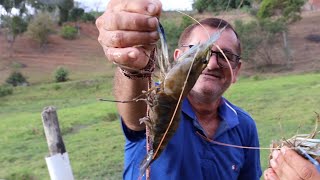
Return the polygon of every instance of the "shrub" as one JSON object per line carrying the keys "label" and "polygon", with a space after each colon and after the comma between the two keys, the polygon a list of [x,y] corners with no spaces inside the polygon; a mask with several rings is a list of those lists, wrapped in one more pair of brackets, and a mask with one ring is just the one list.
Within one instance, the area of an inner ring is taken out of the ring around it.
{"label": "shrub", "polygon": [[304,38],[307,39],[309,41],[317,43],[320,43],[320,35],[316,34],[310,34]]}
{"label": "shrub", "polygon": [[90,22],[94,23],[96,19],[95,16],[89,13],[85,13],[81,16],[81,20],[85,22]]}
{"label": "shrub", "polygon": [[74,27],[67,25],[66,25],[62,27],[60,34],[64,39],[67,39],[71,40],[76,38],[77,34],[77,29]]}
{"label": "shrub", "polygon": [[53,26],[53,22],[51,19],[50,15],[46,13],[39,13],[30,23],[28,26],[28,30],[27,34],[34,40],[39,42],[41,48],[42,47],[48,42],[48,40],[49,34],[52,33]]}
{"label": "shrub", "polygon": [[16,72],[12,72],[10,76],[6,79],[6,83],[10,84],[14,86],[28,85],[28,83],[26,79],[22,74],[23,73],[18,72],[14,71]]}
{"label": "shrub", "polygon": [[1,97],[12,94],[13,92],[13,88],[11,86],[7,85],[3,85],[1,86],[0,87],[0,97]]}
{"label": "shrub", "polygon": [[57,68],[54,74],[54,77],[56,82],[64,82],[68,80],[68,77],[69,73],[67,69],[63,67],[58,67],[60,68]]}

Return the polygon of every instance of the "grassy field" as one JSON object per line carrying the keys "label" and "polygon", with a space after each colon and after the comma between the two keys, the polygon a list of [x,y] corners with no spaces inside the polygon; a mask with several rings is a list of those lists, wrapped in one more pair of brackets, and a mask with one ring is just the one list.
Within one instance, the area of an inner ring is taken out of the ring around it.
{"label": "grassy field", "polygon": [[[52,104],[57,107],[60,124],[63,134],[64,141],[69,155],[75,179],[121,179],[124,140],[116,112],[115,104],[97,101],[96,98],[103,97],[111,98],[112,77],[102,77],[94,80],[75,81],[63,83],[54,83],[15,88],[12,96],[0,97],[0,179],[50,179],[44,159],[48,152],[40,115],[43,108]],[[248,78],[241,78],[225,95],[229,100],[246,110],[253,116],[256,121],[260,137],[261,147],[268,147],[272,140],[276,140],[284,137],[288,138],[297,133],[307,133],[311,132],[316,115],[314,111],[320,113],[320,74],[304,74],[270,78],[259,76]],[[267,163],[268,150],[263,150],[261,159],[264,169]]]}

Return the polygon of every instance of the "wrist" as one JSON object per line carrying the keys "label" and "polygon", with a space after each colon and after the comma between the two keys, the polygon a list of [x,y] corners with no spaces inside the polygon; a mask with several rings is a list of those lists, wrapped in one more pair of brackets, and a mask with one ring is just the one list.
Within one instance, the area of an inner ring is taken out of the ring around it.
{"label": "wrist", "polygon": [[119,69],[121,73],[121,74],[129,79],[139,79],[150,78],[155,68],[155,58],[154,51],[152,51],[147,64],[145,67],[139,70],[133,70],[129,68],[121,67],[119,65]]}

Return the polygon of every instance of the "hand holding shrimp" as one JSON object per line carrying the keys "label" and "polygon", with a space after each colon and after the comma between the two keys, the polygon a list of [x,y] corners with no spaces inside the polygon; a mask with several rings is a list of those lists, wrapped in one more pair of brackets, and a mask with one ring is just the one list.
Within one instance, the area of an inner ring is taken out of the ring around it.
{"label": "hand holding shrimp", "polygon": [[[154,46],[153,44],[158,40],[157,25],[157,19],[160,15],[161,9],[161,2],[157,0],[137,0],[133,1],[129,0],[111,0],[108,5],[104,14],[97,19],[96,24],[99,31],[99,37],[98,39],[103,49],[108,60],[117,64],[139,70],[145,67],[149,60],[149,54]],[[146,91],[148,87],[147,79],[137,79],[133,80],[123,77],[120,67],[116,69],[114,80],[114,92],[116,100],[131,100],[140,95],[142,91]],[[131,129],[137,131],[145,129],[145,124],[140,124],[139,119],[146,116],[147,107],[144,102],[137,102],[135,103],[117,103],[118,110],[125,124]]]}
{"label": "hand holding shrimp", "polygon": [[[123,1],[111,0],[104,14],[97,19],[96,24],[99,31],[99,35],[98,39],[109,61],[112,61],[118,64],[127,66],[133,68],[140,69],[144,68],[148,61],[148,56],[150,53],[152,47],[149,45],[156,42],[159,37],[157,31],[157,17],[159,17],[161,12],[161,3],[157,0],[137,0],[133,1],[129,0],[121,0]],[[133,47],[138,46],[140,47]]]}

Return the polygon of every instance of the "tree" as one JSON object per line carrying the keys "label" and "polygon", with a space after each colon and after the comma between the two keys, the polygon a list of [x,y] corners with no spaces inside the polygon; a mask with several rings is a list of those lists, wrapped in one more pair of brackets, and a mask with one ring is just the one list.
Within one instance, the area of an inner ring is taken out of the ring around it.
{"label": "tree", "polygon": [[261,66],[272,65],[274,62],[272,57],[277,48],[276,45],[279,41],[277,37],[283,29],[283,24],[275,22],[266,21],[262,21],[254,20],[246,23],[240,20],[235,20],[235,27],[242,43],[242,52],[241,56],[243,61],[247,61],[254,65],[255,69]]}
{"label": "tree", "polygon": [[78,24],[78,20],[82,17],[84,13],[84,9],[80,8],[73,8],[70,13],[70,20],[75,21],[75,26],[77,30],[78,34],[79,36],[80,34],[80,28]]}
{"label": "tree", "polygon": [[10,53],[10,57],[12,56],[13,46],[17,36],[25,32],[27,28],[27,22],[20,16],[10,16],[6,15],[8,16],[2,16],[3,26],[6,30],[6,37],[7,41],[10,45],[9,44]]}
{"label": "tree", "polygon": [[62,0],[62,2],[58,4],[59,12],[59,24],[62,25],[62,23],[66,22],[67,20],[68,22],[69,16],[69,12],[74,6],[74,1],[72,0]]}
{"label": "tree", "polygon": [[56,10],[57,6],[60,2],[61,1],[62,3],[62,0],[27,0],[29,5],[36,9],[36,10],[52,12]]}
{"label": "tree", "polygon": [[261,3],[260,9],[259,10],[257,16],[260,22],[265,22],[282,24],[283,28],[281,29],[283,40],[284,49],[287,61],[287,67],[289,68],[291,64],[292,58],[290,51],[290,49],[288,39],[288,30],[287,26],[301,19],[301,7],[304,5],[305,1],[303,0],[263,0]]}
{"label": "tree", "polygon": [[[10,45],[9,44],[10,49],[9,51],[10,57],[12,56],[13,46],[17,36],[25,32],[26,30],[27,25],[27,21],[23,17],[27,11],[26,6],[26,2],[23,0],[0,0],[0,5],[5,9],[6,13],[6,15],[2,15],[1,17],[2,21],[2,25],[6,30],[6,37],[7,41]],[[12,15],[12,12],[11,12],[13,8],[15,8],[19,9],[19,15]]]}
{"label": "tree", "polygon": [[195,0],[193,4],[193,8],[197,10],[200,14],[201,13],[206,10],[211,11],[220,11],[224,10],[233,9],[239,8],[245,6],[251,6],[251,2],[254,0]]}
{"label": "tree", "polygon": [[28,28],[27,34],[34,40],[38,42],[39,42],[40,48],[42,48],[46,43],[47,45],[49,35],[52,31],[53,27],[53,22],[51,19],[50,15],[47,13],[38,13],[33,20],[29,23]]}
{"label": "tree", "polygon": [[70,12],[70,20],[74,21],[78,21],[84,13],[84,9],[80,8],[73,8]]}
{"label": "tree", "polygon": [[21,15],[27,11],[26,6],[26,2],[27,4],[26,0],[0,0],[0,5],[4,8],[7,13],[7,14],[11,14],[11,10],[14,8],[19,9],[19,11],[20,15]]}

